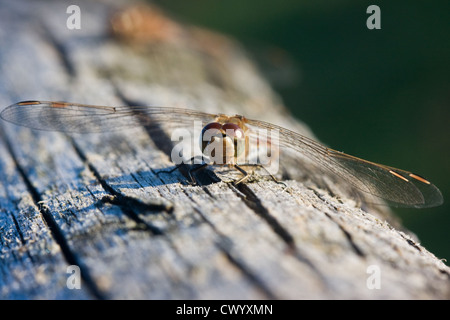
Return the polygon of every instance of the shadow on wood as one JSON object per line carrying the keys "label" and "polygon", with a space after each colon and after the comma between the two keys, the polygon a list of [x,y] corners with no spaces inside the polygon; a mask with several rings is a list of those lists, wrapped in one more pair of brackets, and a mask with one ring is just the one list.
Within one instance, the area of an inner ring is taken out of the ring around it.
{"label": "shadow on wood", "polygon": [[[449,268],[419,244],[415,236],[389,220],[389,208],[367,206],[363,211],[351,196],[335,197],[312,182],[286,180],[287,188],[269,179],[253,179],[236,187],[221,180],[218,173],[207,169],[197,186],[186,184],[186,174],[160,172],[174,167],[161,142],[152,140],[143,127],[129,132],[69,136],[54,132],[35,131],[2,123],[0,133],[0,233],[0,298],[7,299],[298,299],[310,298],[339,299],[449,299]],[[134,40],[119,22],[111,30],[110,17],[118,8],[102,2],[81,1],[82,26],[78,31],[66,28],[68,2],[19,1],[0,3],[0,31],[0,100],[3,107],[21,100],[40,99],[104,105],[127,105],[130,101],[144,105],[179,106],[210,112],[236,113],[278,124],[312,137],[305,126],[291,118],[279,99],[237,43],[220,35],[172,21],[155,8],[138,9],[140,13],[153,15],[141,32],[133,31]],[[78,266],[82,280],[80,290],[69,289],[67,281],[73,273],[67,273],[69,264]],[[299,170],[297,164],[290,163],[284,179]],[[372,281],[378,271],[380,287],[374,287]]]}

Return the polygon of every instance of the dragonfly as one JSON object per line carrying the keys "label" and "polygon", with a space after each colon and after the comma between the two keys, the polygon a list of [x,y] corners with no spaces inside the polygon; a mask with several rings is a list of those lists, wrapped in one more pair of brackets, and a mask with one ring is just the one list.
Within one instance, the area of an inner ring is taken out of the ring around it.
{"label": "dragonfly", "polygon": [[[438,188],[423,176],[407,171],[369,161],[331,149],[312,139],[288,129],[264,121],[254,120],[238,115],[230,116],[222,114],[205,113],[200,111],[180,108],[148,106],[103,106],[51,101],[22,101],[9,106],[0,113],[2,119],[15,124],[37,130],[58,131],[68,133],[95,133],[110,132],[139,127],[148,127],[154,130],[175,129],[191,127],[194,121],[202,122],[203,127],[196,128],[200,140],[199,147],[206,159],[212,156],[213,160],[209,159],[209,164],[233,166],[245,176],[237,182],[245,181],[247,174],[241,167],[241,160],[249,160],[249,154],[264,145],[269,152],[281,158],[288,155],[293,156],[299,163],[306,163],[324,174],[340,179],[360,191],[381,199],[391,205],[401,207],[424,208],[437,206],[443,204],[443,197]],[[275,139],[267,132],[276,132]],[[223,152],[214,154],[219,148]],[[208,161],[201,166],[208,165]]]}

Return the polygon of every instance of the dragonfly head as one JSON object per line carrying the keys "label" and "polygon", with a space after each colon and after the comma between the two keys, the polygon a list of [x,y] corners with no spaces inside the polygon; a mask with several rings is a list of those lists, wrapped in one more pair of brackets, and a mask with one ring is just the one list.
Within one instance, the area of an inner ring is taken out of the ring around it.
{"label": "dragonfly head", "polygon": [[246,150],[246,137],[243,130],[235,123],[228,123],[222,124],[218,122],[213,122],[206,125],[202,130],[200,138],[200,146],[202,153],[210,159],[215,164],[223,165],[224,164],[234,164],[241,162],[242,158],[245,158]]}

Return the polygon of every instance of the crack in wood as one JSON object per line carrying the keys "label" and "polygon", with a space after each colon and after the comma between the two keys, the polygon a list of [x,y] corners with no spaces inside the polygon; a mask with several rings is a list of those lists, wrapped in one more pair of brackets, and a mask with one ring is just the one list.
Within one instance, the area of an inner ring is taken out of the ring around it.
{"label": "crack in wood", "polygon": [[[195,206],[193,206],[194,211],[198,213],[202,219],[204,221],[208,224],[217,235],[219,237],[219,241],[216,242],[218,249],[224,254],[228,261],[238,269],[254,286],[262,292],[267,299],[277,299],[276,295],[272,291],[264,282],[264,281],[248,268],[243,261],[237,257],[233,252],[233,242],[225,235],[220,232],[215,226],[203,213],[200,209]],[[183,190],[187,197],[192,200],[185,190]]]}
{"label": "crack in wood", "polygon": [[20,240],[22,245],[25,245],[25,239],[24,239],[22,231],[16,218],[14,214],[11,213],[11,216],[16,229]]}
{"label": "crack in wood", "polygon": [[[337,225],[339,229],[340,229],[350,245],[350,246],[355,253],[359,256],[364,258],[367,256],[366,255],[363,251],[355,242],[350,232],[344,228],[341,224],[328,213],[326,211],[319,208],[315,205],[313,203],[313,207],[323,212],[327,218]],[[339,209],[336,207],[324,198],[323,197],[318,191],[313,188],[308,187],[315,195],[329,206],[331,206],[336,213]]]}
{"label": "crack in wood", "polygon": [[158,236],[164,234],[164,231],[148,222],[144,221],[133,208],[140,208],[146,210],[172,212],[173,207],[166,204],[148,203],[139,200],[122,194],[118,192],[107,183],[105,179],[103,179],[98,171],[88,160],[86,156],[73,139],[69,138],[75,151],[80,158],[88,167],[106,192],[113,196],[111,197],[105,197],[101,200],[120,206],[122,212],[153,235]]}
{"label": "crack in wood", "polygon": [[324,211],[325,216],[326,216],[337,225],[344,235],[354,252],[359,256],[365,258],[366,256],[362,249],[360,249],[353,239],[353,238],[350,232],[348,231],[339,223],[328,213]]}
{"label": "crack in wood", "polygon": [[[269,212],[263,205],[260,200],[256,195],[245,183],[241,183],[236,186],[240,193],[236,193],[243,201],[247,206],[259,216],[263,218],[277,235],[287,244],[289,248],[294,249],[295,247],[295,241],[293,237]],[[246,196],[244,198],[242,194]]]}
{"label": "crack in wood", "polygon": [[245,277],[251,281],[266,297],[268,299],[277,299],[277,297],[272,291],[264,282],[261,278],[254,273],[242,262],[241,262],[239,258],[235,257],[231,250],[226,250],[228,249],[222,247],[223,242],[219,243],[219,247],[225,255],[229,261],[243,273]]}
{"label": "crack in wood", "polygon": [[[23,233],[20,227],[20,225],[16,218],[16,216],[11,211],[10,216],[11,216],[16,229],[19,236],[19,238],[23,247],[25,247],[27,243],[23,235]],[[35,262],[35,260],[31,254],[29,250],[26,250],[26,253],[31,262]]]}
{"label": "crack in wood", "polygon": [[400,232],[398,232],[401,237],[411,246],[415,249],[419,251],[419,252],[423,252],[422,251],[419,245],[415,243],[412,239],[408,239],[405,235]]}
{"label": "crack in wood", "polygon": [[264,206],[261,201],[253,191],[245,184],[238,184],[237,187],[236,193],[251,210],[264,219],[274,232],[288,245],[287,252],[296,258],[300,262],[309,267],[318,278],[322,286],[327,286],[327,281],[315,264],[302,253],[295,242],[294,238],[270,213]]}
{"label": "crack in wood", "polygon": [[43,200],[37,189],[33,185],[24,169],[17,158],[12,146],[2,129],[0,129],[4,138],[6,146],[9,152],[19,174],[22,178],[26,187],[30,194],[37,209],[40,213],[44,222],[50,230],[53,238],[60,248],[64,258],[69,265],[77,265],[80,269],[80,274],[90,293],[97,299],[103,300],[107,298],[106,294],[99,289],[96,283],[92,278],[88,269],[77,255],[70,247],[68,242],[49,209],[45,206],[40,205]]}

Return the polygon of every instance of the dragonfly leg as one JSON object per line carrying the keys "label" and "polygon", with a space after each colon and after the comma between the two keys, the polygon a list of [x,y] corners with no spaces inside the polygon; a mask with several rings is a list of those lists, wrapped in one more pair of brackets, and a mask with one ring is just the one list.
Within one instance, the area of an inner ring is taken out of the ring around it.
{"label": "dragonfly leg", "polygon": [[237,165],[235,163],[234,168],[235,168],[243,174],[244,176],[238,180],[233,183],[236,185],[248,179],[249,175],[246,171]]}
{"label": "dragonfly leg", "polygon": [[173,169],[169,170],[162,170],[157,173],[169,173],[169,174],[179,169],[184,165],[188,164],[192,164],[196,158],[201,157],[201,159],[203,163],[199,164],[197,167],[189,169],[188,174],[190,181],[191,184],[196,185],[197,183],[196,179],[194,178],[193,173],[206,167],[208,164],[204,162],[204,160],[202,156],[195,156],[188,160],[186,163],[184,162],[181,163],[176,165]]}
{"label": "dragonfly leg", "polygon": [[193,173],[195,173],[195,172],[203,169],[207,167],[209,165],[206,163],[204,163],[194,168],[191,168],[188,172],[189,177],[191,181],[189,182],[193,185],[197,185],[197,181],[194,176]]}
{"label": "dragonfly leg", "polygon": [[160,173],[171,173],[178,169],[183,165],[188,164],[192,164],[196,158],[201,157],[203,163],[203,157],[201,156],[195,156],[191,158],[186,163],[182,162],[182,163],[176,165],[173,169],[169,170],[162,170],[158,172]]}
{"label": "dragonfly leg", "polygon": [[249,166],[261,168],[270,176],[272,180],[278,184],[282,184],[283,186],[287,188],[287,185],[283,182],[277,180],[275,176],[270,173],[267,169],[267,168],[260,164],[245,164],[245,166]]}

